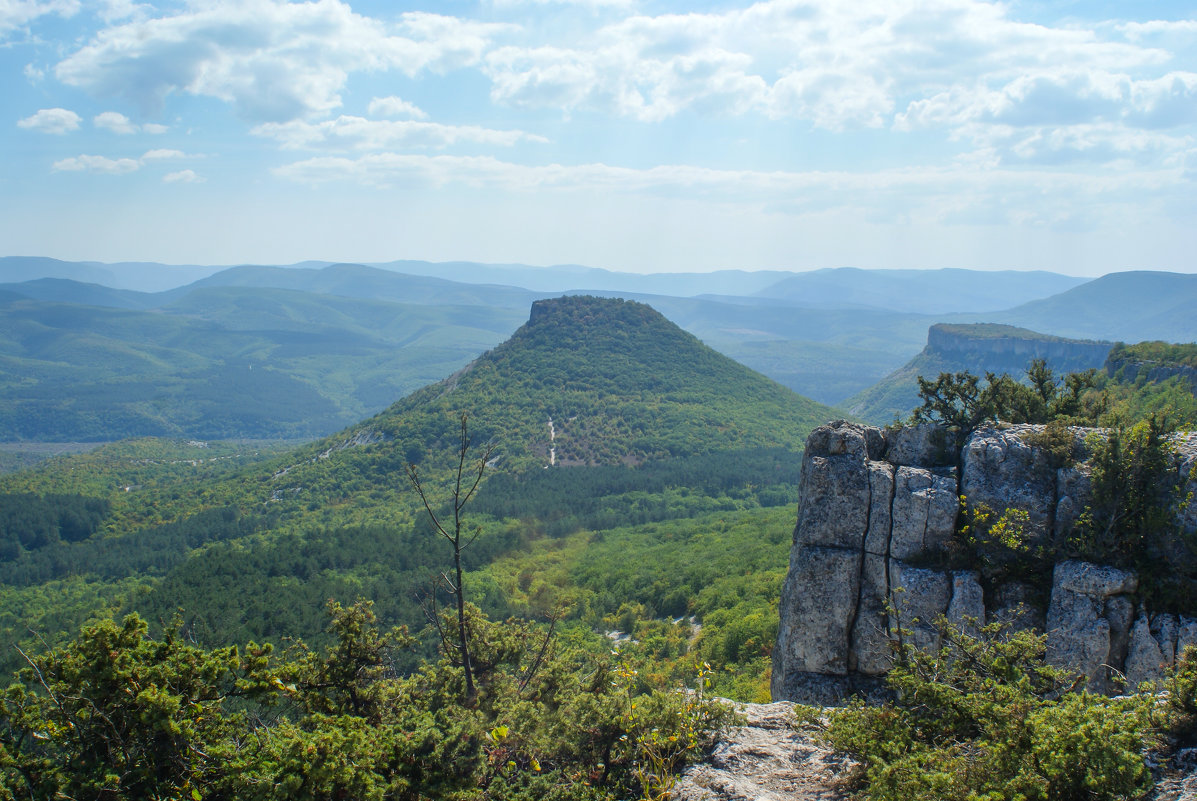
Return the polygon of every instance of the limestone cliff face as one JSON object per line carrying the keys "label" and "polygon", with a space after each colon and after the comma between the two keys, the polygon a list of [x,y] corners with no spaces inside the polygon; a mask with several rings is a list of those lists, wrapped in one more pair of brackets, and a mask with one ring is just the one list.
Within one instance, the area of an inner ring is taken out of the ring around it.
{"label": "limestone cliff face", "polygon": [[[985,588],[976,571],[944,571],[919,566],[917,556],[937,549],[953,537],[961,494],[973,505],[1026,511],[1031,538],[1046,541],[1065,532],[1090,501],[1087,463],[1059,469],[1027,437],[1040,426],[1015,426],[977,430],[958,452],[939,427],[928,425],[887,430],[842,422],[817,428],[808,438],[800,481],[800,505],[787,578],[782,591],[779,634],[773,655],[773,698],[830,704],[853,690],[869,688],[888,667],[896,629],[900,624],[918,647],[938,648],[938,635],[931,623],[942,615],[954,622],[1006,620],[1047,630],[1050,660],[1088,675],[1094,687],[1106,688],[1111,669],[1127,672],[1132,683],[1153,677],[1185,644],[1197,644],[1197,620],[1152,614],[1139,604],[1135,575],[1107,567],[1067,561],[1056,566],[1046,616],[1029,603],[1036,589],[1014,582]],[[1197,436],[1181,440],[1177,468],[1187,474],[1197,460]],[[1197,530],[1196,502],[1184,510],[1184,525]],[[1077,449],[1083,454],[1084,431],[1076,429]]]}
{"label": "limestone cliff face", "polygon": [[1045,358],[1057,370],[1064,371],[1099,367],[1105,362],[1113,344],[1109,342],[1078,340],[1049,336],[1016,327],[992,324],[970,325],[937,324],[929,327],[927,349],[947,357],[965,359],[983,354],[992,362],[1011,361],[1020,373],[1031,359]]}

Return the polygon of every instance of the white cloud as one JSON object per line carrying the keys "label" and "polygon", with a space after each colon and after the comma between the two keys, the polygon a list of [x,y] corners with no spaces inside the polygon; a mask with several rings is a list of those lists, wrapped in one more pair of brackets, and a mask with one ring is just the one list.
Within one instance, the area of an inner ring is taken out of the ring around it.
{"label": "white cloud", "polygon": [[637,4],[637,0],[490,0],[490,4],[498,8],[520,7],[530,5],[544,6],[548,5],[579,6],[593,9],[602,8],[631,8]]}
{"label": "white cloud", "polygon": [[51,108],[38,110],[36,113],[17,122],[18,127],[52,134],[61,135],[78,129],[81,119],[79,115],[72,111],[61,108]]}
{"label": "white cloud", "polygon": [[131,173],[139,169],[141,164],[138,160],[127,158],[112,159],[103,156],[91,155],[81,155],[60,160],[52,164],[52,171],[84,171],[116,175]]}
{"label": "white cloud", "polygon": [[190,169],[186,169],[180,171],[168,173],[162,177],[163,183],[195,183],[204,182],[203,178]]}
{"label": "white cloud", "polygon": [[653,123],[687,111],[711,116],[757,114],[776,120],[796,119],[830,131],[858,128],[936,129],[958,138],[982,125],[1050,128],[1061,125],[1117,123],[1129,128],[1187,123],[1197,107],[1187,72],[1164,72],[1174,54],[1152,42],[1137,42],[1150,32],[1189,33],[1189,21],[1128,26],[1046,26],[1017,21],[1008,5],[970,0],[861,0],[849,3],[826,0],[765,0],[743,7],[712,12],[630,16],[570,42],[549,46],[533,44],[498,48],[487,55],[484,68],[492,83],[491,100],[518,108],[585,110]]}
{"label": "white cloud", "polygon": [[0,5],[0,42],[16,31],[43,16],[54,14],[64,17],[69,17],[77,13],[80,7],[78,0],[1,0]]}
{"label": "white cloud", "polygon": [[132,0],[103,0],[102,7],[98,12],[101,19],[109,23],[131,17],[141,17],[153,9],[150,5],[137,3]]}
{"label": "white cloud", "polygon": [[176,149],[152,149],[143,154],[141,158],[143,162],[159,160],[169,160],[187,158],[196,158]]}
{"label": "white cloud", "polygon": [[[134,172],[146,165],[156,162],[200,157],[172,149],[154,149],[146,152],[138,159],[125,157],[117,158],[95,155],[83,155],[62,159],[53,163],[51,168],[53,172],[82,171],[105,174],[118,175]],[[166,175],[163,180],[169,182],[202,180],[189,168]]]}
{"label": "white cloud", "polygon": [[440,148],[461,143],[469,143],[500,146],[512,146],[521,141],[546,142],[545,138],[515,130],[497,130],[474,126],[458,126],[411,120],[371,120],[354,116],[342,116],[333,120],[311,123],[298,120],[284,123],[265,123],[252,128],[251,133],[276,140],[286,149],[329,147],[339,149],[377,150],[391,147],[427,147]]}
{"label": "white cloud", "polygon": [[893,216],[916,216],[926,219],[943,219],[960,208],[962,196],[972,204],[1008,210],[1008,215],[1021,215],[1050,223],[1059,209],[1082,208],[1127,194],[1179,186],[1183,168],[1100,176],[1068,171],[1031,171],[963,165],[946,168],[908,168],[858,172],[725,170],[687,165],[664,165],[640,170],[603,164],[529,166],[487,157],[378,153],[355,158],[318,157],[274,168],[275,175],[303,183],[348,182],[381,188],[419,184],[436,188],[452,184],[533,193],[552,191],[604,193],[656,194],[783,207],[800,213],[813,213],[833,207],[856,207]]}
{"label": "white cloud", "polygon": [[117,112],[107,111],[99,114],[92,120],[95,127],[104,129],[118,134],[126,135],[135,133],[140,129],[125,116]]}
{"label": "white cloud", "polygon": [[23,69],[23,73],[24,75],[30,83],[37,83],[43,80],[45,76],[45,71],[28,62]]}
{"label": "white cloud", "polygon": [[168,95],[179,92],[216,98],[232,103],[241,116],[256,121],[282,121],[324,115],[341,105],[340,92],[352,72],[397,70],[412,76],[426,70],[446,70],[478,62],[494,35],[511,28],[425,13],[404,13],[393,26],[358,14],[340,0],[289,2],[282,0],[211,1],[191,3],[178,13],[151,19],[136,20],[100,31],[89,43],[56,65],[56,76],[66,84],[86,89],[98,95],[124,97],[150,111],[160,108]]}
{"label": "white cloud", "polygon": [[162,134],[169,130],[167,126],[153,123],[138,125],[121,113],[112,111],[107,111],[99,114],[93,120],[94,126],[121,135],[127,135],[142,132],[154,135]]}
{"label": "white cloud", "polygon": [[372,99],[368,107],[368,112],[371,116],[389,118],[408,118],[420,120],[427,119],[427,114],[415,105],[396,96],[376,97]]}

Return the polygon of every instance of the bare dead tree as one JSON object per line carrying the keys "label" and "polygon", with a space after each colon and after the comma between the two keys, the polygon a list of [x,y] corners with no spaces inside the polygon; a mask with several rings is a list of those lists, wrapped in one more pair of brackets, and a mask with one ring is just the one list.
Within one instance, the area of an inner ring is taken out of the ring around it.
{"label": "bare dead tree", "polygon": [[454,578],[442,572],[441,579],[454,598],[457,612],[456,637],[442,629],[437,621],[442,644],[450,653],[456,651],[459,663],[463,667],[467,698],[473,700],[476,696],[465,609],[466,597],[463,581],[462,554],[479,536],[481,528],[476,526],[472,531],[464,531],[463,511],[477,489],[493,453],[493,445],[487,443],[476,463],[469,460],[471,441],[468,430],[467,415],[462,413],[460,419],[460,440],[457,463],[451,494],[452,520],[442,521],[430,502],[415,465],[409,462],[406,467],[408,479],[421,501],[436,533],[449,542],[453,551]]}

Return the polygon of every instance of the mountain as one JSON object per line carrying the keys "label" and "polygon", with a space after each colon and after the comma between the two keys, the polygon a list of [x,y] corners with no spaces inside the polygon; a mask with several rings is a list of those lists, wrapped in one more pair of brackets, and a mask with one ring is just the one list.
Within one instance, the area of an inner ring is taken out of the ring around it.
{"label": "mountain", "polygon": [[644,461],[740,448],[798,445],[798,435],[836,412],[793,392],[709,348],[647,305],[632,301],[584,296],[568,296],[534,303],[528,322],[503,343],[448,379],[408,396],[364,426],[414,448],[427,443],[410,439],[412,430],[426,430],[433,420],[449,420],[478,406],[489,410],[478,434],[501,443],[504,462],[517,465],[637,464]]}
{"label": "mountain", "polygon": [[775,300],[784,300],[796,306],[843,309],[858,307],[924,314],[1001,310],[1029,301],[1050,296],[1084,284],[1089,280],[1042,271],[981,271],[958,269],[921,270],[866,270],[855,268],[839,268],[812,271],[785,278],[754,294]]}
{"label": "mountain", "polygon": [[1029,302],[1003,312],[985,316],[987,321],[1023,326],[1067,337],[1096,338],[1134,342],[1153,340],[1176,342],[1197,341],[1197,275],[1146,271],[1132,271],[1106,275],[1051,297]]}
{"label": "mountain", "polygon": [[1021,378],[1031,360],[1042,358],[1058,374],[1102,367],[1113,343],[1087,340],[1073,340],[1000,324],[936,324],[928,330],[926,347],[916,357],[872,387],[841,404],[849,413],[872,423],[885,424],[907,417],[916,406],[920,405],[917,377],[933,379],[940,373],[967,371],[979,376],[989,372],[1000,374],[1006,373]]}
{"label": "mountain", "polygon": [[96,283],[88,283],[62,278],[42,278],[16,283],[0,284],[0,291],[35,300],[62,303],[69,303],[123,309],[150,309],[162,302],[164,295],[157,293],[147,293],[118,289]]}

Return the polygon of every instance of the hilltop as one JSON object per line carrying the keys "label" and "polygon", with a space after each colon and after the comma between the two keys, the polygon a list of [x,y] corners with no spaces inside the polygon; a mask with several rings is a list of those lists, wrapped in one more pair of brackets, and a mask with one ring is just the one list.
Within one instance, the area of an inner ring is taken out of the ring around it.
{"label": "hilltop", "polygon": [[475,414],[487,437],[495,437],[508,464],[517,466],[626,464],[740,448],[769,446],[800,447],[798,432],[807,431],[835,411],[794,393],[709,348],[643,303],[583,295],[534,302],[529,321],[504,342],[453,376],[407,397],[365,425],[403,442],[405,448],[428,447],[429,441],[412,440],[412,434],[426,429],[430,419],[448,420],[474,408],[487,411]]}

